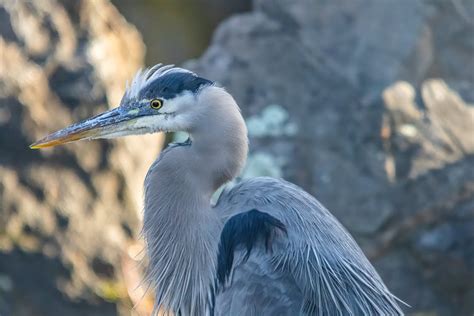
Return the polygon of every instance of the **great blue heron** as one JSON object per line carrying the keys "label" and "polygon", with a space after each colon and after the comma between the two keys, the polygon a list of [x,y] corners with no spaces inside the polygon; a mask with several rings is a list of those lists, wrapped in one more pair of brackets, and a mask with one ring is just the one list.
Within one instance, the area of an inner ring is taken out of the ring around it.
{"label": "great blue heron", "polygon": [[231,95],[215,83],[184,69],[160,64],[137,74],[126,91],[119,107],[56,132],[33,144],[31,148],[47,147],[83,139],[110,138],[134,134],[183,131],[189,134],[187,142],[169,145],[151,166],[145,180],[144,222],[143,229],[149,260],[149,279],[155,289],[156,307],[181,315],[403,315],[397,299],[388,289],[351,236],[329,211],[312,196],[297,186],[282,180],[265,177],[246,180],[223,192],[215,205],[211,205],[211,197],[218,188],[238,175],[246,160],[248,149],[247,129],[238,106]]}

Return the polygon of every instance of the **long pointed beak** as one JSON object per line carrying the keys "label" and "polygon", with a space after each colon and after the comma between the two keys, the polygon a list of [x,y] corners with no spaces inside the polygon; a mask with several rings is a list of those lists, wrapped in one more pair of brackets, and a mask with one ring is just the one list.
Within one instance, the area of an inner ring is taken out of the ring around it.
{"label": "long pointed beak", "polygon": [[35,149],[51,147],[79,140],[85,139],[104,138],[123,129],[134,116],[128,115],[131,113],[123,113],[120,108],[116,108],[96,116],[75,124],[51,134],[40,140],[30,145],[30,149]]}

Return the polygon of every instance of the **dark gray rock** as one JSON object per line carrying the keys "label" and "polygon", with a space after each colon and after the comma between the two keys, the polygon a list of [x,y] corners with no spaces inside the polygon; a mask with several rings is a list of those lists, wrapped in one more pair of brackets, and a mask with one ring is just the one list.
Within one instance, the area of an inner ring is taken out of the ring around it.
{"label": "dark gray rock", "polygon": [[474,274],[472,232],[474,217],[474,107],[467,102],[473,102],[474,64],[474,3],[468,0],[384,1],[368,0],[346,1],[322,1],[256,0],[254,12],[232,17],[220,26],[209,49],[200,59],[188,62],[187,66],[223,84],[235,97],[247,118],[251,143],[249,162],[243,177],[264,174],[281,176],[302,186],[321,200],[347,227],[359,241],[393,291],[413,307],[406,311],[445,315],[469,315],[473,313]]}

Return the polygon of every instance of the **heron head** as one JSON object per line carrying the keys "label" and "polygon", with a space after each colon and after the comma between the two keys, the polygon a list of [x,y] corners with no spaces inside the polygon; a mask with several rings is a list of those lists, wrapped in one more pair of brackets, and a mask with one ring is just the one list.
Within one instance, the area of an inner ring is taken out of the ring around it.
{"label": "heron head", "polygon": [[192,126],[193,118],[199,113],[195,105],[201,91],[205,88],[214,85],[212,81],[200,77],[188,70],[171,66],[164,66],[160,64],[146,70],[138,72],[131,83],[127,88],[121,102],[118,107],[60,130],[30,145],[31,148],[45,148],[83,139],[111,138],[129,135],[152,133],[160,131],[170,132],[175,131],[188,131]]}

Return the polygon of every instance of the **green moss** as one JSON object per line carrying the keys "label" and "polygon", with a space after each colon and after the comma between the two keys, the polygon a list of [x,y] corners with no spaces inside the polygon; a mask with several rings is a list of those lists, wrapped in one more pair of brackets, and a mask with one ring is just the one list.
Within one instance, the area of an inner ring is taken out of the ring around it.
{"label": "green moss", "polygon": [[127,296],[126,290],[124,286],[121,282],[117,281],[103,281],[99,282],[96,290],[96,294],[106,300],[110,302],[115,302],[119,301],[123,299]]}

